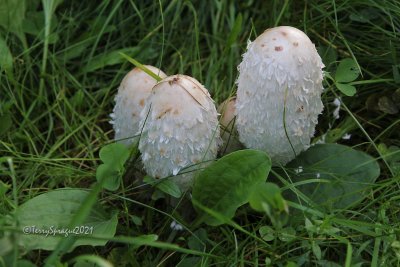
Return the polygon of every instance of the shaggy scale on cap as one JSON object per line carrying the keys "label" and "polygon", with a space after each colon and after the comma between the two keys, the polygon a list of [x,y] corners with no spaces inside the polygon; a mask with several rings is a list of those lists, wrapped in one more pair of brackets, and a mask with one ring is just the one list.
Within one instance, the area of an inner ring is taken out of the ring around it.
{"label": "shaggy scale on cap", "polygon": [[[141,114],[141,123],[143,129],[139,144],[143,164],[147,173],[156,178],[163,178],[178,175],[174,180],[184,189],[188,188],[192,183],[194,175],[193,171],[204,165],[199,163],[215,159],[219,142],[219,129],[216,108],[207,90],[196,80],[186,75],[173,75],[162,80],[154,87]],[[177,174],[181,171],[186,174]]]}
{"label": "shaggy scale on cap", "polygon": [[[116,103],[114,107],[113,112],[110,116],[112,120],[110,123],[112,124],[115,132],[115,140],[120,140],[120,142],[126,145],[130,145],[136,140],[135,136],[139,130],[139,117],[147,99],[151,92],[151,90],[157,82],[155,79],[139,68],[133,68],[124,78],[121,83],[115,98]],[[166,74],[157,68],[149,65],[144,66],[162,78],[166,78]]]}
{"label": "shaggy scale on cap", "polygon": [[313,44],[304,32],[292,27],[282,26],[266,30],[254,42],[249,43],[247,52],[243,55],[243,59],[238,68],[240,73],[237,81],[238,85],[236,107],[237,118],[236,123],[240,141],[247,147],[267,151],[274,164],[286,164],[302,151],[308,148],[318,120],[318,116],[323,110],[321,99],[323,74],[322,69],[324,65]]}

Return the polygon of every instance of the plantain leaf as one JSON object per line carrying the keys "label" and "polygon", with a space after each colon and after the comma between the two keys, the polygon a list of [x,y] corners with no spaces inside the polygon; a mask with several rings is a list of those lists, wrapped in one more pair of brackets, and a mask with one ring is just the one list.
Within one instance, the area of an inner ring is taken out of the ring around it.
{"label": "plantain leaf", "polygon": [[[291,178],[294,183],[302,183],[297,188],[315,204],[316,208],[327,209],[344,209],[358,203],[364,199],[380,173],[380,169],[379,165],[374,158],[363,152],[351,148],[347,146],[336,144],[318,144],[303,152],[285,167],[293,169]],[[285,193],[295,201],[298,199],[292,194]],[[307,180],[314,181],[308,183]]]}
{"label": "plantain leaf", "polygon": [[90,245],[92,246],[105,245],[107,241],[101,240],[90,239],[91,236],[106,238],[110,238],[115,235],[117,223],[117,215],[108,215],[100,204],[95,205],[84,224],[75,226],[74,228],[67,228],[71,219],[76,213],[90,192],[82,189],[72,189],[64,188],[44,193],[33,198],[22,204],[18,209],[17,218],[22,231],[19,241],[20,246],[28,250],[40,249],[51,250],[55,249],[59,241],[69,235],[75,235],[77,239],[72,248],[82,245]]}
{"label": "plantain leaf", "polygon": [[203,213],[199,206],[203,206],[213,210],[225,217],[229,219],[233,217],[237,208],[245,204],[249,201],[250,196],[255,187],[266,180],[271,167],[271,161],[267,154],[261,151],[253,150],[240,150],[227,155],[212,164],[200,173],[196,179],[193,190],[193,203],[199,213],[204,216],[204,220],[207,224],[214,225],[218,225],[222,223],[220,220]]}

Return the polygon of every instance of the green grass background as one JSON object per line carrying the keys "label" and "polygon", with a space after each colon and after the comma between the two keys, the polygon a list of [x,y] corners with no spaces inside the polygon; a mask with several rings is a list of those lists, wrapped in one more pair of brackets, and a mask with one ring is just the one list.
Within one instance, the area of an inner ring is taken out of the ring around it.
{"label": "green grass background", "polygon": [[[396,266],[400,264],[399,215],[400,172],[391,172],[380,160],[382,146],[400,146],[399,110],[400,54],[400,3],[395,0],[375,1],[371,0],[245,1],[121,1],[13,1],[1,0],[0,21],[1,50],[0,99],[0,156],[12,158],[12,173],[5,162],[1,165],[0,176],[3,183],[12,184],[10,176],[15,178],[15,189],[1,195],[0,213],[6,216],[11,213],[15,204],[12,194],[22,203],[40,193],[63,187],[89,188],[95,181],[95,171],[100,162],[98,156],[99,149],[113,139],[113,131],[109,122],[115,93],[123,77],[133,66],[117,53],[124,52],[142,63],[157,66],[169,75],[181,73],[195,77],[208,88],[215,101],[219,103],[235,92],[237,69],[248,40],[253,40],[267,28],[279,25],[290,25],[305,31],[323,54],[327,72],[333,74],[339,60],[350,57],[356,60],[361,69],[362,74],[357,85],[357,94],[352,97],[342,96],[343,104],[339,120],[333,118],[333,99],[341,95],[330,82],[326,82],[323,97],[325,109],[319,120],[316,137],[327,134],[328,140],[354,146],[376,157],[381,164],[382,173],[368,198],[354,209],[323,215],[320,227],[329,226],[339,229],[337,238],[312,232],[302,223],[291,240],[286,242],[278,240],[267,244],[258,242],[251,233],[256,235],[259,227],[270,224],[268,219],[245,208],[239,210],[235,221],[244,232],[230,226],[210,227],[203,226],[197,235],[208,234],[208,245],[196,248],[205,251],[205,255],[195,257],[175,249],[143,247],[139,248],[111,241],[106,247],[88,247],[78,248],[63,257],[64,261],[85,253],[101,256],[118,266],[174,266],[178,264],[205,266],[264,266],[271,260],[274,266],[284,266],[291,262],[304,262],[304,266],[340,266],[347,264],[346,255],[352,254],[351,266]],[[142,187],[135,170],[125,174],[123,188],[114,194],[103,192],[100,196],[100,201],[119,213],[118,235],[133,236],[144,234],[158,234],[162,240],[195,250],[192,232],[171,232],[170,225],[174,210],[163,201],[153,201],[147,197],[152,191],[151,187]],[[40,266],[49,253],[31,252],[22,256]],[[352,135],[351,140],[342,140],[340,136],[349,131]],[[315,241],[321,251],[322,259],[315,257],[316,251]],[[142,219],[142,224],[135,224],[136,216]]]}

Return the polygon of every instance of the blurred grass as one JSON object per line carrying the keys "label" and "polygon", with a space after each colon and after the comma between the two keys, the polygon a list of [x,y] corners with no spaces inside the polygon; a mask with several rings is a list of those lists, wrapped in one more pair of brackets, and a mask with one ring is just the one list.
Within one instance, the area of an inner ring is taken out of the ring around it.
{"label": "blurred grass", "polygon": [[[133,67],[118,54],[123,52],[143,63],[157,66],[168,74],[184,73],[195,77],[207,87],[218,104],[234,92],[237,69],[248,40],[252,40],[267,28],[276,25],[290,25],[305,31],[318,48],[328,51],[323,57],[329,73],[334,71],[338,60],[352,56],[360,66],[364,81],[384,79],[383,83],[366,82],[357,86],[358,94],[354,97],[341,97],[352,114],[342,109],[339,121],[333,121],[331,103],[335,96],[333,87],[328,85],[323,97],[325,109],[317,129],[317,136],[322,135],[353,115],[360,123],[361,127],[351,127],[352,139],[338,141],[348,145],[358,145],[367,152],[378,157],[365,133],[371,137],[374,143],[400,146],[400,131],[398,115],[372,111],[365,106],[370,96],[390,95],[400,88],[400,4],[397,0],[289,1],[162,1],[42,1],[54,5],[44,8],[40,1],[34,0],[18,5],[20,26],[12,26],[10,21],[1,20],[0,35],[12,55],[11,68],[7,51],[1,48],[0,101],[0,157],[13,157],[19,203],[41,192],[60,187],[89,187],[95,180],[95,170],[99,163],[98,149],[113,138],[112,129],[108,122],[113,105],[113,97],[123,76]],[[399,249],[392,245],[399,239],[399,174],[393,176],[383,164],[384,171],[370,198],[354,210],[321,216],[308,210],[305,214],[321,219],[326,226],[332,224],[341,229],[340,234],[352,244],[354,263],[361,262],[391,266],[399,265]],[[310,239],[309,233],[300,227],[292,241],[261,244],[246,234],[234,230],[227,226],[206,229],[210,240],[206,252],[223,259],[213,262],[218,265],[263,265],[267,255],[277,264],[304,257],[309,264],[324,265],[308,252],[306,241]],[[170,218],[156,211],[170,209],[165,204],[154,201],[142,206],[105,194],[102,199],[121,212],[119,234],[133,236],[145,233],[155,233],[171,242],[186,246],[189,235],[185,235],[183,239],[169,234]],[[136,250],[136,260],[143,265],[156,265],[155,259],[163,261],[166,266],[179,262],[181,256],[167,251],[153,248]],[[323,250],[324,258],[344,263],[347,248],[340,239],[322,235],[317,237]],[[243,209],[234,220],[248,231],[254,232],[268,221]],[[139,182],[131,172],[126,178],[122,194],[133,199],[141,199],[151,190],[139,186]],[[94,249],[89,252],[111,257],[114,243],[110,247]],[[1,163],[0,176],[2,181],[11,185],[6,164]],[[147,223],[137,227],[129,221],[131,213],[142,218]],[[12,203],[4,201],[0,212],[7,215],[12,209]],[[43,257],[39,254],[30,253],[26,257],[41,264]],[[204,257],[203,263],[206,267],[211,259]],[[2,0],[1,5],[8,3],[10,9],[12,1]]]}

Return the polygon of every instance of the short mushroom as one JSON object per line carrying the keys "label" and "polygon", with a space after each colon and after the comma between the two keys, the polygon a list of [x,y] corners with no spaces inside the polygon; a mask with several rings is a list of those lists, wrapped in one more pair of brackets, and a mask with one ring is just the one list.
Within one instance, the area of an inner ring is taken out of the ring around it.
{"label": "short mushroom", "polygon": [[281,26],[267,30],[248,45],[248,51],[243,55],[243,59],[239,66],[238,88],[237,92],[236,111],[237,118],[236,123],[240,141],[247,147],[266,151],[270,156],[274,164],[285,164],[294,158],[299,153],[309,147],[311,137],[313,137],[318,118],[323,109],[323,105],[321,100],[323,73],[322,69],[324,66],[314,44],[310,40],[306,34],[295,28],[287,26]]}
{"label": "short mushroom", "polygon": [[174,75],[161,80],[153,89],[140,116],[141,117],[142,133],[139,143],[139,147],[143,164],[147,173],[156,178],[164,178],[170,176],[177,176],[172,179],[183,189],[188,189],[192,184],[194,175],[197,169],[204,166],[203,162],[215,159],[220,141],[217,113],[214,103],[207,90],[195,79],[185,75]]}
{"label": "short mushroom", "polygon": [[220,148],[222,154],[227,154],[232,152],[243,148],[243,145],[239,142],[238,135],[235,122],[236,120],[235,112],[236,96],[232,96],[227,99],[221,103],[218,107],[217,112],[222,115],[219,120],[221,127],[221,135],[223,143]]}
{"label": "short mushroom", "polygon": [[[152,89],[157,82],[155,79],[139,68],[136,67],[127,74],[123,79],[119,87],[115,100],[116,103],[113,110],[113,113],[110,115],[115,133],[115,140],[127,145],[131,144],[136,140],[135,136],[139,129],[139,120],[140,114],[145,104],[146,100],[150,94]],[[166,77],[166,74],[157,68],[146,64],[145,67],[162,78]]]}

